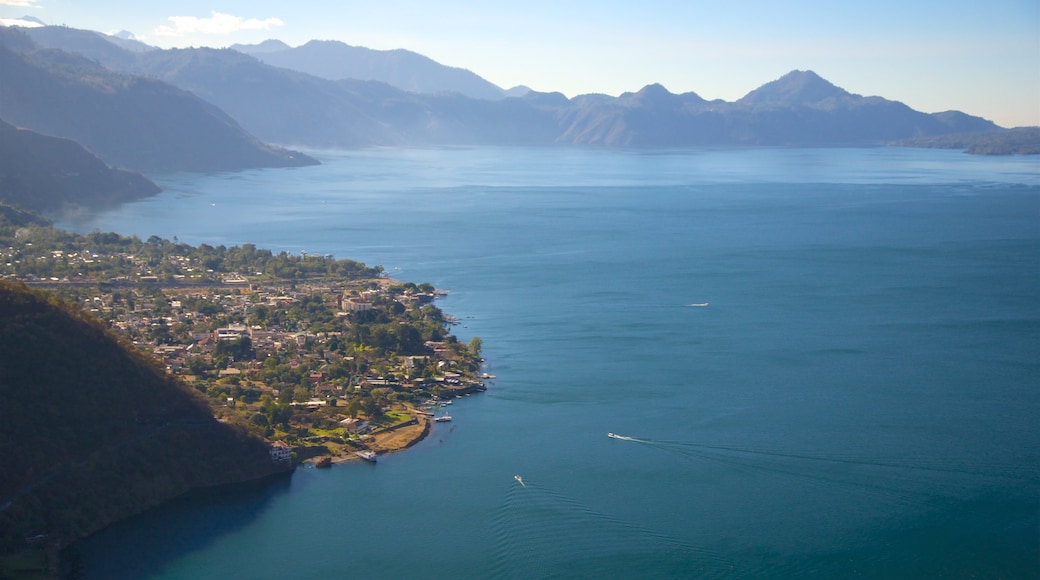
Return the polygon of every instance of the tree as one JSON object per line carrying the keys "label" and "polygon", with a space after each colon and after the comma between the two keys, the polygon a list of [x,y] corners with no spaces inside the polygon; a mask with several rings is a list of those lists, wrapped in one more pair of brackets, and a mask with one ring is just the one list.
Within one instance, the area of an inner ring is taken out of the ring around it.
{"label": "tree", "polygon": [[382,413],[382,409],[376,400],[371,397],[363,397],[361,400],[361,409],[367,417],[374,418],[380,416]]}
{"label": "tree", "polygon": [[250,337],[243,336],[238,338],[230,340],[222,340],[218,341],[214,350],[214,356],[217,357],[224,355],[234,358],[235,361],[251,360],[254,355]]}
{"label": "tree", "polygon": [[195,356],[188,361],[188,367],[192,374],[200,376],[206,372],[212,368],[207,364],[202,356]]}
{"label": "tree", "polygon": [[481,338],[477,336],[473,336],[469,342],[469,351],[476,357],[480,357],[481,352],[483,343]]}
{"label": "tree", "polygon": [[267,428],[270,424],[269,418],[265,414],[257,412],[249,419],[252,424]]}
{"label": "tree", "polygon": [[361,410],[362,405],[360,399],[356,397],[350,399],[350,401],[347,406],[347,412],[351,418],[356,418]]}
{"label": "tree", "polygon": [[284,404],[288,404],[294,400],[295,390],[292,386],[286,386],[279,391],[278,402]]}
{"label": "tree", "polygon": [[275,407],[275,402],[269,394],[265,393],[260,397],[259,403],[261,407],[266,413],[270,413]]}

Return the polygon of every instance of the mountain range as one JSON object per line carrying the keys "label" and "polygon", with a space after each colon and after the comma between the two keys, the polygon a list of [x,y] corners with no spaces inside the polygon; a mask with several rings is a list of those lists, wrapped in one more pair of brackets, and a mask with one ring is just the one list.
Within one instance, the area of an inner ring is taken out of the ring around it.
{"label": "mountain range", "polygon": [[468,70],[444,66],[423,55],[403,49],[389,50],[377,50],[349,45],[342,42],[314,40],[294,48],[278,40],[269,40],[256,45],[231,45],[231,49],[253,56],[267,65],[294,70],[329,80],[351,79],[382,82],[408,92],[436,94],[454,92],[471,98],[494,100],[506,98],[509,93]]}
{"label": "mountain range", "polygon": [[[0,118],[11,124],[52,136],[75,140],[112,166],[146,172],[231,170],[254,167],[295,166],[318,163],[303,154],[267,145],[246,131],[233,119],[214,105],[185,90],[153,78],[118,72],[74,52],[41,48],[18,29],[0,27]],[[110,43],[119,53],[136,54]]]}
{"label": "mountain range", "polygon": [[222,109],[248,131],[267,142],[309,147],[335,147],[457,145],[586,145],[614,147],[672,147],[698,145],[858,146],[875,145],[908,138],[1001,130],[988,120],[955,111],[931,114],[916,111],[897,101],[855,94],[833,85],[812,71],[794,71],[762,86],[736,101],[706,100],[694,93],[673,94],[657,84],[615,97],[593,94],[568,98],[558,93],[525,92],[512,98],[490,83],[474,85],[476,75],[441,65],[407,51],[372,51],[336,42],[312,42],[294,49],[276,40],[232,49],[126,49],[102,34],[59,27],[43,27],[26,30],[39,45],[81,53],[114,71],[160,80],[190,92]]}

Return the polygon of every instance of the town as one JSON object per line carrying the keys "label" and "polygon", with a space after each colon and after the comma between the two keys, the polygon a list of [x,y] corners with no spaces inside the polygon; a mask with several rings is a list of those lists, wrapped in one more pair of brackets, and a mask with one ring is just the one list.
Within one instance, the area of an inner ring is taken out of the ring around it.
{"label": "town", "polygon": [[193,246],[153,237],[145,241],[110,233],[76,234],[39,224],[5,225],[0,226],[0,276],[51,290],[99,318],[135,348],[152,353],[157,363],[207,397],[219,420],[237,423],[272,442],[272,458],[297,462],[317,458],[319,465],[355,458],[368,459],[412,445],[428,433],[434,420],[451,420],[442,410],[454,399],[484,390],[489,375],[481,372],[481,340],[476,337],[463,345],[448,331],[455,321],[432,303],[443,294],[431,285],[390,280],[380,268],[328,256],[275,254],[248,244],[232,247]]}

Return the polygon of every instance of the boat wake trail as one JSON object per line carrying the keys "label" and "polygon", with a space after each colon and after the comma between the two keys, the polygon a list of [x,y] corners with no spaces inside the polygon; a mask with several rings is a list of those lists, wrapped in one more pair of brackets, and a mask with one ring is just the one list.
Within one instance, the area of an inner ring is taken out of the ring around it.
{"label": "boat wake trail", "polygon": [[492,520],[495,533],[495,560],[490,576],[500,578],[559,577],[639,577],[641,571],[660,568],[660,562],[665,562],[676,571],[675,577],[692,577],[707,578],[732,576],[733,564],[714,551],[612,516],[591,508],[572,498],[528,480],[514,477],[520,485],[510,486],[504,502]]}
{"label": "boat wake trail", "polygon": [[767,457],[802,460],[816,462],[892,468],[897,469],[978,476],[983,475],[1021,479],[1029,476],[1016,473],[1007,466],[998,466],[980,465],[968,467],[947,464],[934,460],[898,461],[848,455],[837,456],[833,455],[811,454],[789,451],[678,441],[642,439],[607,433],[613,438],[673,449],[696,449],[706,451],[763,456]]}
{"label": "boat wake trail", "polygon": [[629,441],[644,443],[651,443],[651,441],[638,439],[631,437],[620,435],[610,432],[607,435],[607,436],[614,439]]}
{"label": "boat wake trail", "polygon": [[982,467],[967,468],[935,462],[905,462],[848,455],[825,455],[788,451],[677,441],[643,439],[609,433],[610,438],[641,444],[664,452],[698,461],[719,464],[750,474],[765,474],[774,477],[832,490],[854,491],[898,503],[926,506],[941,502],[946,495],[957,495],[958,490],[969,488],[981,478],[1006,478],[1023,479],[1022,475],[1003,468],[989,469]]}

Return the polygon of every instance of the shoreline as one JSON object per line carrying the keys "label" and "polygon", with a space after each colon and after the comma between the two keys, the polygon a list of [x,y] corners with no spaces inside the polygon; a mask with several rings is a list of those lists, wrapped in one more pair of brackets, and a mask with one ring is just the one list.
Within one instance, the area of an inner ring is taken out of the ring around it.
{"label": "shoreline", "polygon": [[[371,438],[366,441],[365,447],[379,456],[401,452],[414,446],[426,438],[432,431],[433,422],[431,418],[420,413],[415,409],[409,408],[408,412],[413,416],[413,421],[373,434]],[[300,464],[313,466],[324,457],[331,457],[331,464],[341,464],[365,460],[356,454],[359,449],[350,448],[347,452],[347,445],[342,448],[306,459]]]}
{"label": "shoreline", "polygon": [[[343,444],[336,444],[330,449],[328,445],[294,448],[300,450],[309,450],[314,451],[323,448],[325,452],[308,453],[305,459],[299,461],[298,465],[313,467],[325,458],[329,458],[331,465],[365,460],[355,454],[359,451],[372,451],[378,456],[401,452],[419,443],[432,433],[435,415],[411,404],[405,404],[402,410],[412,416],[411,420],[372,433],[363,440],[363,448],[359,449],[353,443]],[[472,394],[486,391],[486,387],[482,382],[478,384],[452,390],[454,397],[468,396]],[[494,377],[484,373],[485,379]]]}

